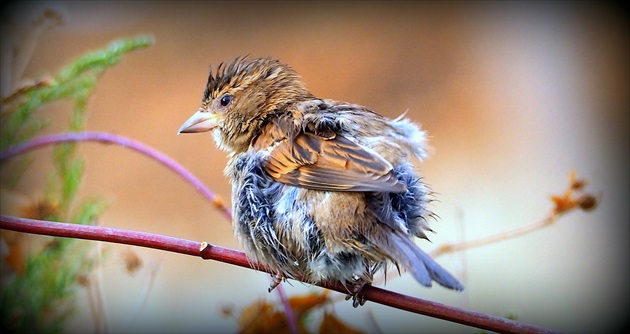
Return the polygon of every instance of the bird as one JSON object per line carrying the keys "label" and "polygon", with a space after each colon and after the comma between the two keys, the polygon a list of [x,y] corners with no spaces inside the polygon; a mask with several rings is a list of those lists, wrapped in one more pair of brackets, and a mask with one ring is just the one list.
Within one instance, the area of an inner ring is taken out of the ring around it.
{"label": "bird", "polygon": [[433,281],[449,289],[461,291],[464,287],[457,279],[435,261],[415,243],[415,238],[428,239],[425,232],[432,232],[426,220],[434,215],[428,207],[432,194],[414,162],[424,160],[427,134],[404,115],[393,119],[385,117],[361,105],[317,97],[309,91],[294,68],[272,57],[239,56],[230,62],[221,62],[214,73],[211,66],[200,108],[182,124],[178,133],[211,132],[217,147],[229,153],[224,175],[230,179],[232,190],[233,231],[250,261],[265,265],[274,277],[269,292],[285,279],[299,279],[307,283],[340,282],[346,289],[354,307],[365,304],[363,294],[366,287],[372,284],[375,273],[386,270],[390,263],[409,272],[420,285],[431,287]]}

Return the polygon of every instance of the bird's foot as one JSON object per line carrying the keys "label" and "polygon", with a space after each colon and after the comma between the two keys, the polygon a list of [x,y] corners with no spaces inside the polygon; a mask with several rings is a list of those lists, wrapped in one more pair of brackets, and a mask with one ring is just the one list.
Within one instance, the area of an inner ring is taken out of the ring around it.
{"label": "bird's foot", "polygon": [[366,301],[365,296],[366,289],[371,285],[371,283],[363,282],[364,283],[353,284],[350,289],[348,289],[349,293],[344,300],[352,299],[352,304],[354,308],[364,305]]}

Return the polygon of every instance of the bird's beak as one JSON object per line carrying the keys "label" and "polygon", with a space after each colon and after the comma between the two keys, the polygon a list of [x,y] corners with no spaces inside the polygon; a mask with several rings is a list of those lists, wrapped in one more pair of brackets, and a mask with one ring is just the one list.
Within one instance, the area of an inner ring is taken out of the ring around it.
{"label": "bird's beak", "polygon": [[209,131],[213,129],[217,126],[217,121],[218,115],[211,112],[200,109],[195,113],[187,120],[183,124],[179,129],[178,134],[183,133],[194,133],[205,132]]}

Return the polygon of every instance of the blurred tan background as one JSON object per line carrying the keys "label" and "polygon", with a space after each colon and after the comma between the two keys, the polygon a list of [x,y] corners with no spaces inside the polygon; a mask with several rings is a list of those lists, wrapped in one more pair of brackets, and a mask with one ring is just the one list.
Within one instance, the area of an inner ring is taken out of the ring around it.
{"label": "blurred tan background", "polygon": [[[42,33],[22,77],[37,78],[56,73],[64,64],[115,39],[145,33],[155,36],[155,45],[129,55],[102,77],[89,104],[88,130],[113,132],[146,143],[179,161],[227,201],[231,190],[222,172],[227,159],[208,135],[174,135],[182,122],[199,107],[209,67],[245,54],[276,57],[294,67],[316,95],[365,105],[391,118],[405,111],[431,135],[431,157],[421,164],[426,180],[439,195],[432,209],[440,216],[431,243],[419,242],[428,251],[445,242],[471,240],[514,229],[543,219],[553,207],[549,195],[563,193],[571,169],[589,181],[588,189],[603,198],[599,207],[592,213],[574,212],[561,219],[558,224],[517,239],[437,259],[463,280],[467,290],[460,294],[437,287],[429,290],[416,284],[410,276],[388,279],[387,289],[477,311],[500,315],[516,314],[518,320],[567,332],[611,332],[627,320],[629,298],[628,133],[629,113],[628,20],[618,8],[595,5],[559,3],[369,3],[77,2],[21,2],[3,6],[3,19],[11,22],[1,43],[19,44],[29,22],[48,6],[63,13],[66,24]],[[267,294],[269,279],[265,274],[224,264],[147,249],[135,248],[145,267],[135,277],[125,273],[120,256],[128,247],[102,244],[110,253],[100,271],[110,332],[236,332],[235,320],[221,316],[221,308],[228,305],[239,309],[259,298],[277,299],[276,294]],[[127,228],[239,248],[228,221],[193,189],[154,161],[119,147],[85,144],[79,149],[87,161],[82,197],[103,196],[110,205],[99,221],[104,226]],[[375,331],[366,319],[370,311],[383,332],[477,332],[470,328],[371,304],[353,310],[349,302],[338,302],[333,309],[349,323],[364,331]],[[46,181],[51,149],[44,150],[17,190],[26,196],[38,197]],[[49,133],[66,129],[71,105],[58,103],[38,112],[53,119]],[[85,295],[80,294],[80,310],[67,328],[72,332],[94,331]],[[294,282],[284,285],[289,295],[320,290]],[[158,270],[146,300],[142,302],[152,270]],[[13,210],[4,204],[2,214]]]}

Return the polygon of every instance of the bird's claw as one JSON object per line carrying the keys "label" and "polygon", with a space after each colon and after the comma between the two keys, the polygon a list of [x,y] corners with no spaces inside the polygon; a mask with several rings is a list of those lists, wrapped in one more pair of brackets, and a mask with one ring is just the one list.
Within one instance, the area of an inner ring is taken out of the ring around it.
{"label": "bird's claw", "polygon": [[353,285],[345,299],[346,300],[352,299],[352,304],[355,309],[359,306],[363,306],[364,305],[366,301],[365,296],[366,289],[372,284],[369,283],[363,283],[359,284]]}

